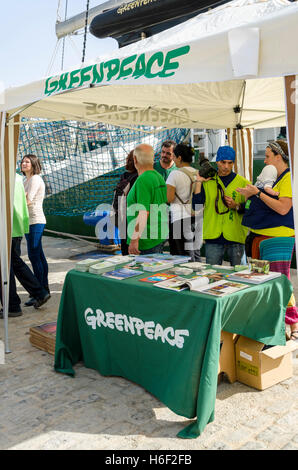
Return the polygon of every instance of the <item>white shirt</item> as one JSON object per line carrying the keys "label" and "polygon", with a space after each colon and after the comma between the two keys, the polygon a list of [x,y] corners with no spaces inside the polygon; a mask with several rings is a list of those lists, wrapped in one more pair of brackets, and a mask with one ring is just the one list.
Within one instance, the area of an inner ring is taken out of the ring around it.
{"label": "white shirt", "polygon": [[25,191],[28,199],[31,204],[28,205],[29,217],[29,221],[30,225],[37,224],[46,224],[46,219],[43,210],[43,201],[45,194],[45,185],[43,180],[40,175],[32,175],[29,179],[25,179],[24,184]]}
{"label": "white shirt", "polygon": [[[165,184],[175,187],[175,191],[183,202],[189,201],[191,190],[191,181],[189,176],[179,170],[173,170],[168,177]],[[191,217],[191,210],[192,206],[191,201],[187,204],[182,204],[176,196],[170,205],[171,221],[172,222],[186,218]],[[203,205],[199,204],[199,209],[196,213],[196,216],[203,216]],[[192,167],[186,167],[188,171],[193,172],[194,174],[198,173],[196,169]]]}

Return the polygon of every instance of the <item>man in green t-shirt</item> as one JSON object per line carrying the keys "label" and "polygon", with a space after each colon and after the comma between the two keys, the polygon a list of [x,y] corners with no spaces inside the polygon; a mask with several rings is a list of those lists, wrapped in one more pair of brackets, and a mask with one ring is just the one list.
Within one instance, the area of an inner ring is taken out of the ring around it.
{"label": "man in green t-shirt", "polygon": [[[22,316],[22,311],[20,306],[21,301],[17,293],[15,275],[21,284],[28,292],[30,296],[34,299],[30,305],[37,308],[44,304],[51,296],[40,284],[38,280],[30,269],[21,258],[21,241],[24,234],[29,232],[29,217],[24,187],[22,177],[17,173],[15,183],[13,219],[12,239],[11,254],[10,283],[9,294],[9,311],[8,316],[13,317]],[[2,290],[0,281],[0,298],[2,303]],[[3,318],[3,310],[0,308],[0,318]]]}
{"label": "man in green t-shirt", "polygon": [[154,150],[150,145],[144,144],[140,144],[134,151],[134,163],[138,173],[138,177],[129,193],[127,197],[127,236],[129,248],[129,254],[144,254],[162,252],[163,243],[168,237],[167,191],[165,182],[161,175],[153,169],[154,155]]}
{"label": "man in green t-shirt", "polygon": [[176,146],[176,142],[172,140],[167,140],[162,143],[160,160],[154,163],[154,168],[163,178],[166,181],[169,175],[173,170],[177,169],[173,159],[174,157],[174,150]]}

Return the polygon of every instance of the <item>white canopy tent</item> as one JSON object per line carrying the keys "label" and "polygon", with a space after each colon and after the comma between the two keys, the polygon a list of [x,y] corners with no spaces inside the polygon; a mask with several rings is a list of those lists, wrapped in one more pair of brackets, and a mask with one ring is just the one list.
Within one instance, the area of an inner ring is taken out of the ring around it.
{"label": "white canopy tent", "polygon": [[[118,50],[113,54],[64,72],[52,77],[48,77],[30,84],[6,90],[4,102],[0,107],[2,119],[0,152],[2,161],[15,170],[15,155],[4,146],[4,139],[13,136],[12,128],[20,123],[20,118],[36,118],[55,121],[68,119],[101,122],[128,127],[143,125],[171,128],[179,127],[192,128],[243,129],[284,126],[288,122],[293,180],[295,220],[298,220],[295,190],[298,181],[297,161],[296,157],[298,142],[297,134],[298,120],[295,114],[296,92],[295,84],[298,73],[298,3],[291,3],[285,0],[235,0],[152,37]],[[6,224],[9,240],[9,219],[12,210],[1,211],[2,223]],[[4,202],[7,177],[1,170],[1,197]],[[7,281],[8,275],[2,262],[2,281]],[[5,248],[1,237],[1,260],[5,255]]]}

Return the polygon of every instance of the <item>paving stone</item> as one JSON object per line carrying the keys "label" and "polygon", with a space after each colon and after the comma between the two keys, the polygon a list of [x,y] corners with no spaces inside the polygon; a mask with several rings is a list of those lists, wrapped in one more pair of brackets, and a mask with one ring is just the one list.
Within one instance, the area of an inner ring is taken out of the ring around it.
{"label": "paving stone", "polygon": [[268,448],[262,443],[253,441],[249,441],[251,442],[248,442],[239,448],[239,450],[265,450]]}
{"label": "paving stone", "polygon": [[298,450],[298,445],[294,443],[289,443],[285,445],[281,450]]}
{"label": "paving stone", "polygon": [[293,434],[287,430],[284,429],[279,426],[275,425],[273,425],[260,433],[256,436],[257,440],[270,444],[271,448],[280,449],[292,440]]}

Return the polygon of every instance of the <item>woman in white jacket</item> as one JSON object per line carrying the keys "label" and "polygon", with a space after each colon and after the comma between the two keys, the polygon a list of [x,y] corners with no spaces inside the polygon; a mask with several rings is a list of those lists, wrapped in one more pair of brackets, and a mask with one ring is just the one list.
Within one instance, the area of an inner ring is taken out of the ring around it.
{"label": "woman in white jacket", "polygon": [[[29,154],[24,156],[21,162],[21,171],[26,177],[24,184],[28,207],[29,215],[29,234],[26,234],[28,256],[32,265],[33,271],[42,286],[50,294],[48,279],[48,264],[43,251],[42,244],[42,237],[46,222],[46,219],[43,210],[43,201],[45,194],[45,185],[43,180],[40,175],[41,171],[41,165],[39,159],[35,155]],[[29,303],[31,300],[34,304],[34,299],[30,299]]]}

